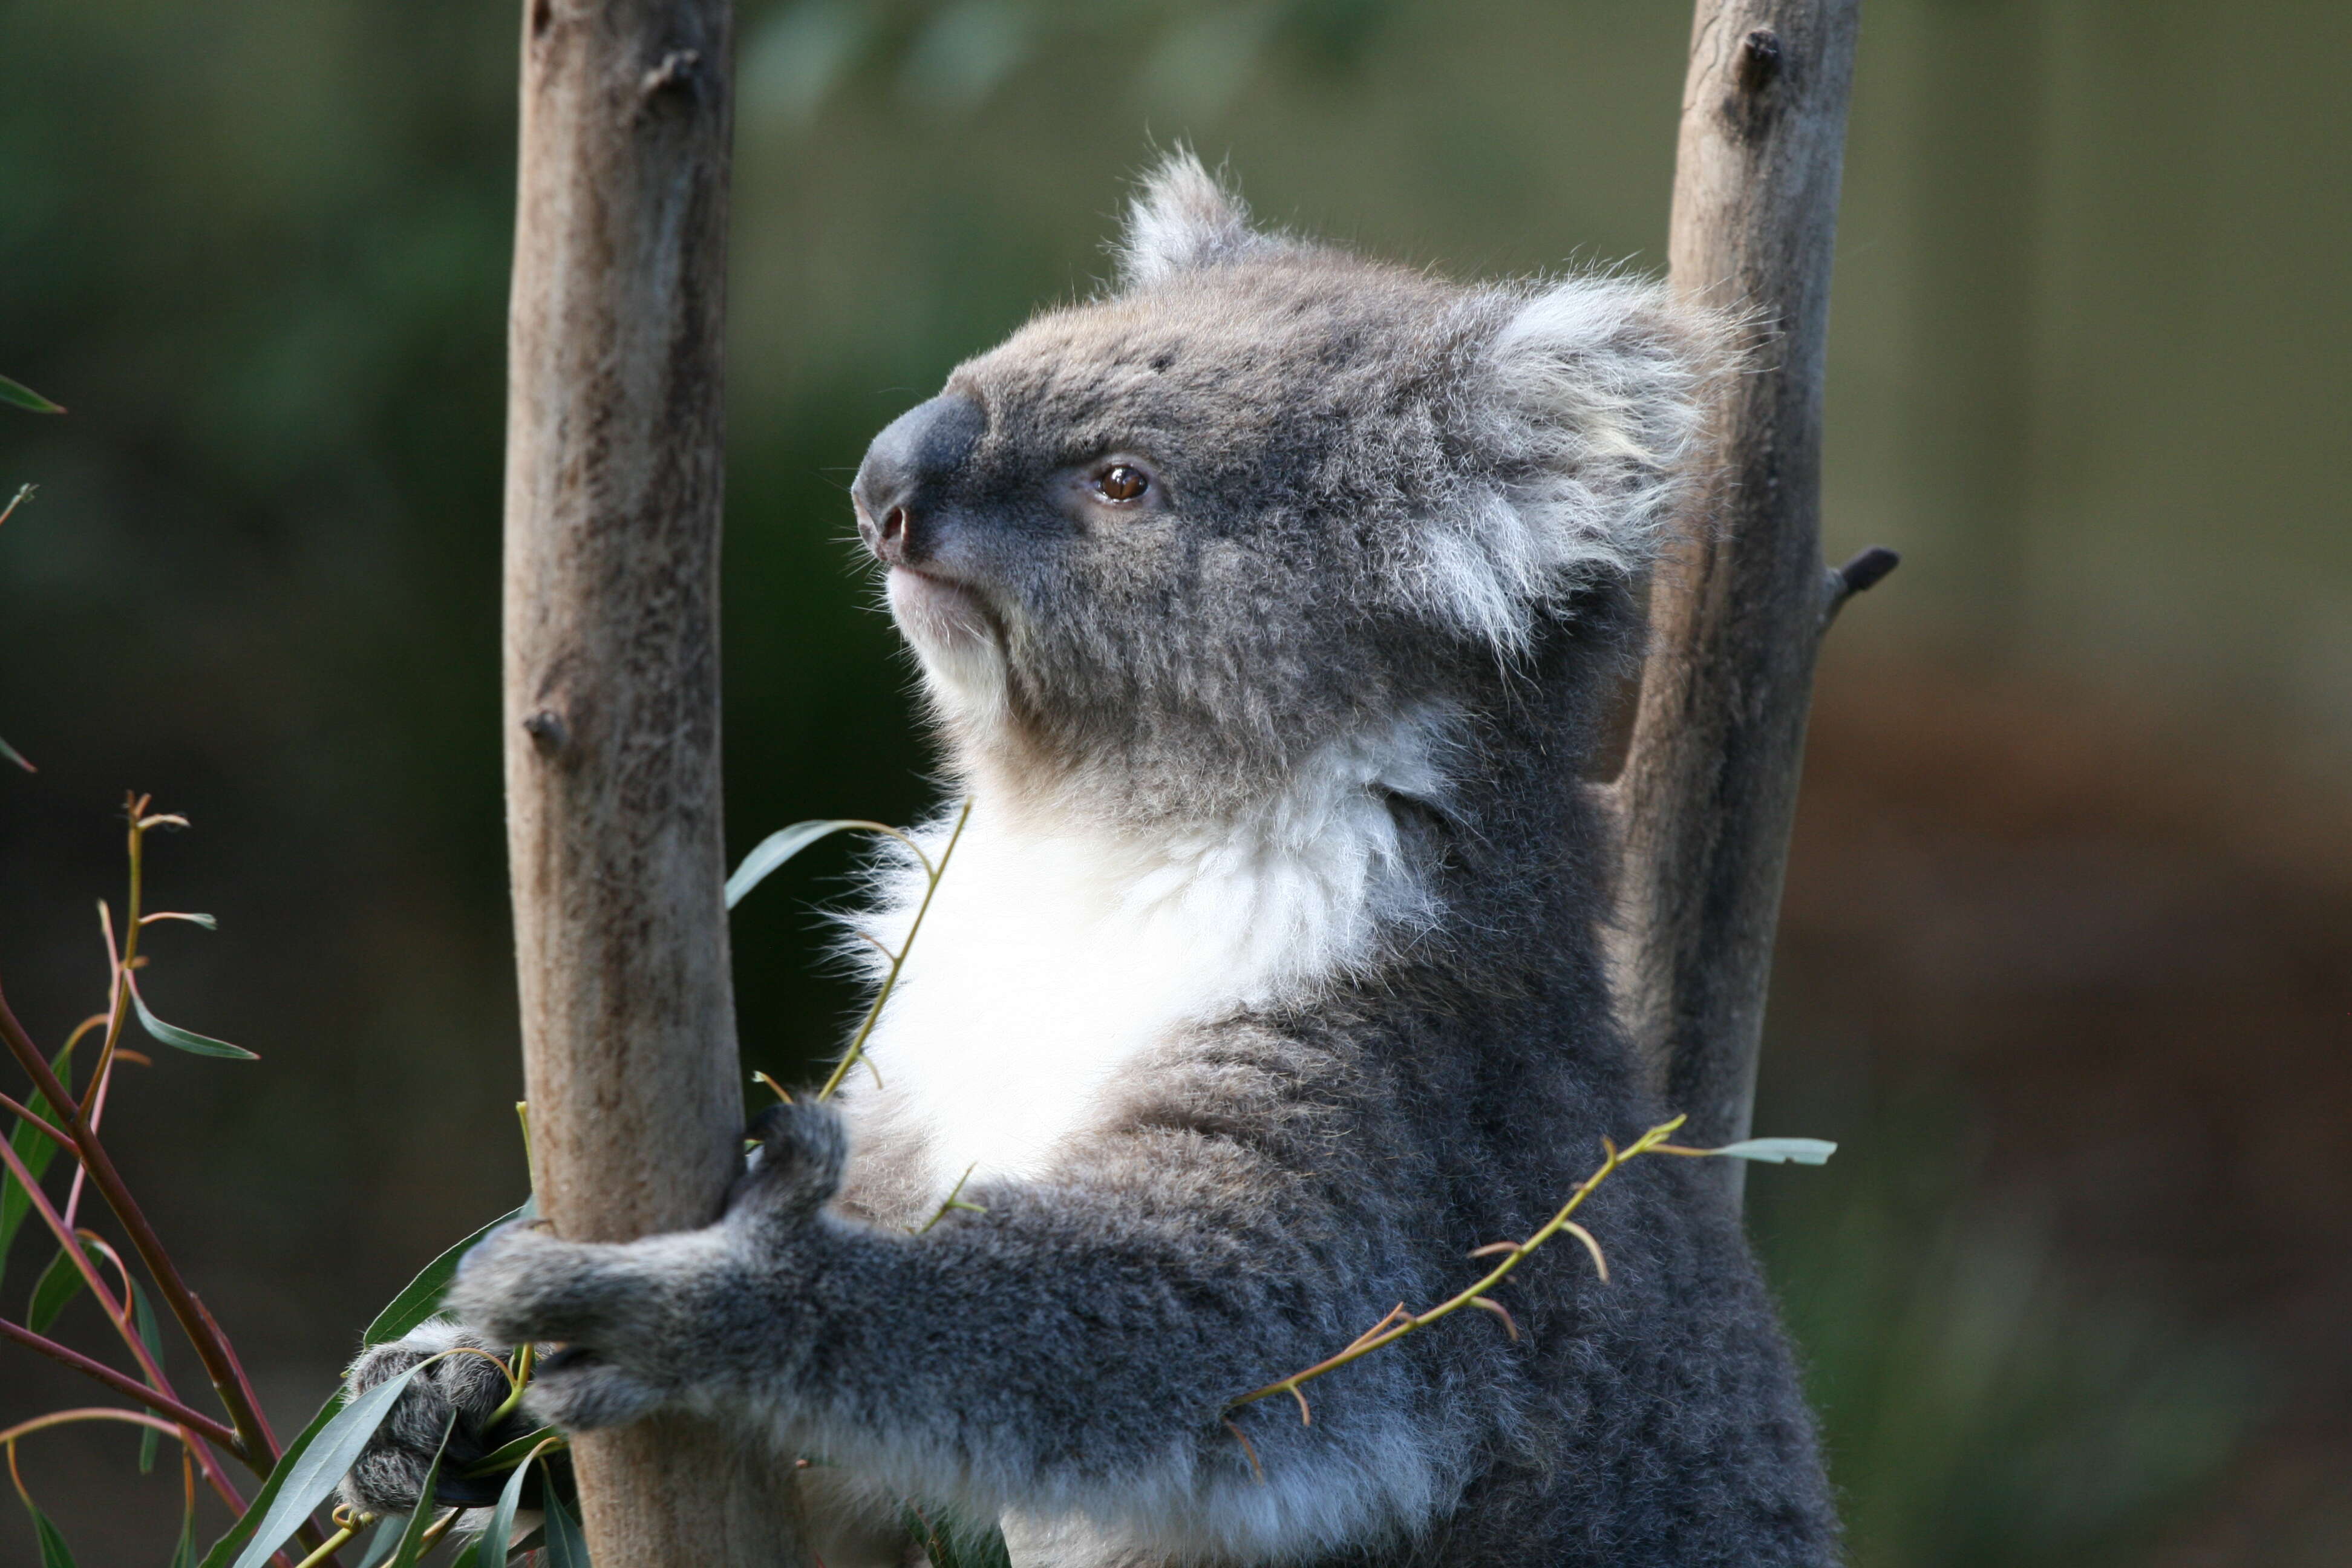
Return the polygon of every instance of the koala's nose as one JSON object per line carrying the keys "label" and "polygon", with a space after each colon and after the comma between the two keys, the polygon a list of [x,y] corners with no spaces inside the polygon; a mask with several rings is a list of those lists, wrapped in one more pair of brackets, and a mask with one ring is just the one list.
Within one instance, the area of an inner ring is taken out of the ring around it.
{"label": "koala's nose", "polygon": [[888,425],[872,442],[851,488],[862,540],[878,559],[892,565],[921,561],[935,543],[937,516],[947,487],[969,458],[985,427],[985,412],[974,399],[961,394],[946,394],[914,407]]}

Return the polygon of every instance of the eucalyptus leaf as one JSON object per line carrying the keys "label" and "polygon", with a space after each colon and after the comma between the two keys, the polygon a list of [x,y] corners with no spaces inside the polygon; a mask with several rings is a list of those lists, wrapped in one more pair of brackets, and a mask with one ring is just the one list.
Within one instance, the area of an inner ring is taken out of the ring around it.
{"label": "eucalyptus leaf", "polygon": [[198,1034],[164,1022],[152,1013],[134,985],[131,991],[131,999],[142,1026],[150,1036],[160,1042],[195,1055],[243,1060],[258,1060],[257,1054],[231,1043]]}
{"label": "eucalyptus leaf", "polygon": [[437,1313],[446,1289],[463,1257],[493,1230],[512,1221],[535,1217],[535,1202],[530,1201],[487,1224],[433,1259],[380,1311],[362,1335],[362,1344],[373,1346],[398,1340]]}
{"label": "eucalyptus leaf", "polygon": [[546,1489],[544,1513],[548,1568],[590,1568],[588,1552],[581,1526],[551,1487]]}
{"label": "eucalyptus leaf", "polygon": [[379,1521],[368,1538],[356,1568],[375,1568],[396,1549],[404,1531],[405,1520],[394,1517],[386,1517]]}
{"label": "eucalyptus leaf", "polygon": [[[462,1473],[467,1477],[489,1476],[522,1464],[541,1443],[561,1436],[552,1426],[541,1426],[502,1446],[466,1468]],[[559,1449],[565,1446],[560,1439],[555,1446]]]}
{"label": "eucalyptus leaf", "polygon": [[972,1530],[953,1515],[943,1515],[936,1521],[910,1504],[902,1507],[901,1526],[932,1568],[1010,1568],[1009,1553],[1000,1529],[992,1524],[982,1530]]}
{"label": "eucalyptus leaf", "polygon": [[[163,1344],[158,1321],[147,1295],[134,1278],[131,1278],[129,1283],[136,1331],[150,1357],[160,1370],[163,1363]],[[139,1456],[139,1468],[142,1474],[151,1474],[162,1436],[154,1427],[142,1427]],[[192,1540],[184,1530],[184,1541],[192,1552]]]}
{"label": "eucalyptus leaf", "polygon": [[194,1499],[191,1495],[183,1514],[182,1529],[171,1562],[171,1568],[196,1568],[197,1561],[195,1548]]}
{"label": "eucalyptus leaf", "polygon": [[1793,1163],[1813,1165],[1824,1164],[1839,1146],[1833,1142],[1807,1138],[1764,1138],[1747,1140],[1708,1151],[1713,1155],[1774,1163]]}
{"label": "eucalyptus leaf", "polygon": [[433,1458],[418,1498],[399,1539],[399,1544],[385,1568],[414,1568],[426,1549],[424,1535],[436,1510],[437,1479],[449,1440],[454,1432],[457,1417],[453,1410]]}
{"label": "eucalyptus leaf", "polygon": [[[271,1476],[262,1496],[269,1499],[268,1509],[235,1562],[235,1568],[259,1568],[335,1489],[413,1378],[434,1362],[430,1357],[364,1392],[341,1407],[298,1450],[290,1449]],[[215,1547],[205,1568],[211,1568],[222,1547]],[[262,1498],[256,1498],[255,1508],[262,1507]]]}
{"label": "eucalyptus leaf", "polygon": [[[25,1325],[37,1333],[45,1333],[64,1308],[83,1290],[87,1280],[70,1252],[62,1247],[37,1281],[26,1311]],[[101,1256],[87,1243],[81,1243],[83,1254],[96,1263]]]}
{"label": "eucalyptus leaf", "polygon": [[77,1568],[75,1561],[61,1532],[27,1496],[23,1500],[32,1519],[39,1545],[41,1568]]}
{"label": "eucalyptus leaf", "polygon": [[255,1526],[273,1507],[283,1488],[310,1448],[342,1406],[340,1389],[321,1407],[280,1454],[279,1460],[248,1504],[246,1511],[207,1552],[199,1568],[227,1568],[233,1555],[252,1533]]}
{"label": "eucalyptus leaf", "polygon": [[32,412],[47,414],[64,414],[67,409],[26,386],[4,375],[0,375],[0,401]]}
{"label": "eucalyptus leaf", "polygon": [[726,905],[730,910],[770,874],[811,845],[835,833],[870,827],[871,824],[852,820],[814,820],[798,823],[770,835],[750,852],[725,884]]}
{"label": "eucalyptus leaf", "polygon": [[[497,1565],[504,1564],[512,1531],[512,1526],[531,1462],[527,1459],[516,1467],[504,1487],[488,1521],[476,1546],[478,1563]],[[545,1489],[549,1500],[552,1503],[553,1490],[551,1486]]]}
{"label": "eucalyptus leaf", "polygon": [[[30,1196],[8,1170],[0,1167],[0,1275],[5,1275],[5,1263],[11,1241],[31,1207]],[[46,1173],[59,1146],[28,1122],[19,1120],[10,1137],[10,1146],[37,1182]],[[49,1064],[59,1083],[70,1084],[71,1045],[60,1049]],[[44,1096],[36,1091],[26,1106],[36,1115],[54,1121],[56,1115]]]}

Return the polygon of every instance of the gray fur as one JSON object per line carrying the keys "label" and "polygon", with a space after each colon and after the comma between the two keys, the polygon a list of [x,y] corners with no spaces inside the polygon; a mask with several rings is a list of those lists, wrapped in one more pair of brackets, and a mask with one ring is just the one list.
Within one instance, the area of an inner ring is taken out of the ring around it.
{"label": "gray fur", "polygon": [[[770,1112],[761,1152],[719,1225],[625,1246],[586,1246],[510,1226],[467,1258],[450,1305],[491,1342],[565,1341],[529,1395],[532,1415],[580,1428],[685,1406],[829,1460],[872,1490],[1003,1520],[1019,1563],[1109,1568],[1199,1563],[1811,1565],[1836,1560],[1836,1527],[1788,1352],[1735,1218],[1689,1162],[1638,1161],[1604,1184],[1582,1215],[1610,1255],[1610,1284],[1567,1242],[1535,1256],[1501,1291],[1521,1334],[1466,1311],[1310,1385],[1312,1426],[1285,1399],[1230,1410],[1233,1397],[1332,1353],[1398,1302],[1425,1306],[1474,1279],[1471,1248],[1529,1233],[1617,1141],[1664,1119],[1611,1012],[1597,946],[1608,856],[1591,805],[1571,784],[1633,635],[1627,584],[1681,493],[1704,384],[1726,363],[1722,327],[1622,278],[1468,288],[1255,231],[1198,163],[1180,155],[1139,198],[1117,293],[1040,316],[878,440],[856,491],[869,542],[953,584],[985,631],[963,676],[926,654],[935,703],[961,778],[1034,818],[1150,836],[1259,810],[1334,748],[1410,721],[1436,735],[1442,784],[1373,788],[1392,817],[1418,892],[1371,953],[1274,997],[1191,1022],[1118,1070],[1097,1113],[1041,1177],[980,1179],[965,1195],[986,1206],[912,1235],[933,1200],[919,1132],[856,1101]],[[1154,476],[1141,501],[1106,509],[1085,488],[1120,458]],[[913,521],[894,543],[883,520],[902,500]]]}

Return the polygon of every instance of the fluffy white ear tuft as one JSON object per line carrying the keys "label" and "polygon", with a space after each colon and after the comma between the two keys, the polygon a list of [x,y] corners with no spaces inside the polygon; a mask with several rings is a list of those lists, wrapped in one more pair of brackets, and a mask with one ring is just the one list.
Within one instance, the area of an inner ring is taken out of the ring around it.
{"label": "fluffy white ear tuft", "polygon": [[1184,270],[1223,264],[1282,247],[1282,241],[1250,228],[1248,209],[1238,195],[1207,170],[1191,149],[1179,147],[1144,175],[1130,204],[1124,234],[1115,247],[1121,282],[1129,287],[1150,286]]}
{"label": "fluffy white ear tuft", "polygon": [[1557,605],[1601,574],[1632,574],[1649,564],[1691,488],[1709,392],[1737,361],[1735,322],[1672,300],[1662,285],[1626,278],[1587,275],[1527,286],[1507,300],[1504,317],[1483,358],[1477,423],[1488,471],[1502,476],[1428,541],[1422,564],[1423,595],[1433,612],[1509,652],[1525,644],[1538,610]]}

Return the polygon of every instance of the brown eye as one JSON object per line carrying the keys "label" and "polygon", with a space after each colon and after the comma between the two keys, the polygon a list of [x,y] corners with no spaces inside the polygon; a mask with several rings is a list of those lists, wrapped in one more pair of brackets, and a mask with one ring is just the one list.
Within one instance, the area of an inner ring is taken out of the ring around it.
{"label": "brown eye", "polygon": [[1097,487],[1104,498],[1112,501],[1130,501],[1142,496],[1149,488],[1150,479],[1141,469],[1128,464],[1117,464],[1106,470],[1097,479]]}

